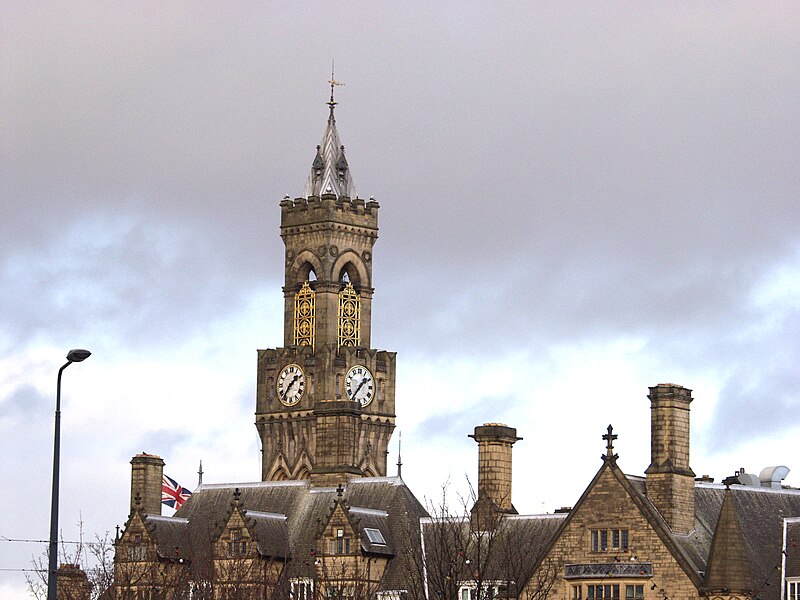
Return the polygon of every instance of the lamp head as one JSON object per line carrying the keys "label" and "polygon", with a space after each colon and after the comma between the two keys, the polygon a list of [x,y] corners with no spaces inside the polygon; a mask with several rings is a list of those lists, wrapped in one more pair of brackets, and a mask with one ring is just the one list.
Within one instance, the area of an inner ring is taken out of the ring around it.
{"label": "lamp head", "polygon": [[73,349],[68,352],[66,359],[70,362],[81,362],[90,356],[91,352],[87,350],[83,349]]}

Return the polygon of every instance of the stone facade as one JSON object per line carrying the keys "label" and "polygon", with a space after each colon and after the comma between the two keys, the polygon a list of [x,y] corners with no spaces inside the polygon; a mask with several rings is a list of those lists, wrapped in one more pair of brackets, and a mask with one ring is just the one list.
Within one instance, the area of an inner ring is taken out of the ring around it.
{"label": "stone facade", "polygon": [[[284,347],[258,351],[257,374],[256,425],[262,444],[262,481],[309,478],[314,470],[324,468],[327,474],[340,467],[340,481],[352,476],[386,476],[388,445],[395,425],[395,353],[371,349],[372,278],[373,248],[378,236],[378,202],[345,195],[353,192],[352,179],[336,129],[332,102],[329,120],[312,166],[306,197],[281,201],[281,237],[285,245],[284,282]],[[348,372],[359,366],[370,370],[370,398],[363,398],[357,410],[357,422],[342,418],[335,422],[326,416],[321,420],[317,408],[351,399],[346,384]],[[277,386],[286,365],[296,365],[305,378],[303,391],[288,402]],[[345,287],[353,297],[345,314],[343,305]],[[302,312],[298,307],[299,297],[305,293],[308,302]],[[329,450],[337,449],[336,467],[331,467]],[[347,464],[341,462],[344,443],[352,445],[347,450]],[[348,425],[339,430],[334,422]]]}

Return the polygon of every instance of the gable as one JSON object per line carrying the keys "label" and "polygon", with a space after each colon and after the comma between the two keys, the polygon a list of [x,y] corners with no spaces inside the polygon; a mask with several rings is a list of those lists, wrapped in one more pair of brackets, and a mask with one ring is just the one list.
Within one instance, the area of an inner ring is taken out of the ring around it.
{"label": "gable", "polygon": [[554,589],[568,591],[572,585],[582,585],[601,580],[606,584],[619,582],[653,586],[668,597],[697,596],[697,586],[681,563],[681,558],[673,545],[665,539],[663,523],[658,515],[634,489],[613,460],[607,460],[561,527],[544,559],[537,566],[538,571],[554,569],[561,581]]}

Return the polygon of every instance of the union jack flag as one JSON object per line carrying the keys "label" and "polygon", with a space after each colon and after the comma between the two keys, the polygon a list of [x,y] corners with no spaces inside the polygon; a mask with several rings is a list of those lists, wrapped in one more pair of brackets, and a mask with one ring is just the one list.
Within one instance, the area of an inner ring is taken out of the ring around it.
{"label": "union jack flag", "polygon": [[174,480],[163,474],[162,487],[162,503],[172,508],[176,509],[180,508],[191,495],[192,492],[182,487]]}

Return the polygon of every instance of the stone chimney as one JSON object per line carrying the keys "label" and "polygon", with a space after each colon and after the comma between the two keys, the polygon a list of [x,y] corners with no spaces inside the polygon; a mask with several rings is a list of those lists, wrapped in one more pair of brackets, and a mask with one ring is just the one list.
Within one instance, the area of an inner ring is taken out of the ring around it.
{"label": "stone chimney", "polygon": [[328,400],[315,403],[314,411],[316,422],[316,437],[315,462],[311,474],[312,485],[323,487],[333,487],[346,484],[351,478],[363,476],[363,471],[358,467],[357,452],[362,410],[358,402],[347,400]]}
{"label": "stone chimney", "polygon": [[522,438],[517,437],[515,429],[502,424],[494,423],[488,423],[476,427],[471,437],[478,443],[479,451],[478,497],[471,511],[473,518],[499,512],[513,514],[517,513],[512,504],[512,448],[514,443]]}
{"label": "stone chimney", "polygon": [[132,468],[131,475],[131,513],[137,508],[137,497],[141,503],[141,507],[145,514],[161,515],[161,506],[163,471],[165,463],[159,456],[142,453],[133,457],[131,461]]}
{"label": "stone chimney", "polygon": [[61,563],[57,571],[56,594],[56,600],[91,600],[92,585],[88,580],[87,574],[76,564]]}
{"label": "stone chimney", "polygon": [[695,512],[694,481],[695,475],[689,465],[690,435],[690,404],[692,400],[691,390],[675,384],[661,384],[650,388],[651,412],[651,463],[646,472],[646,494],[673,531],[677,533],[689,533],[694,527]]}

